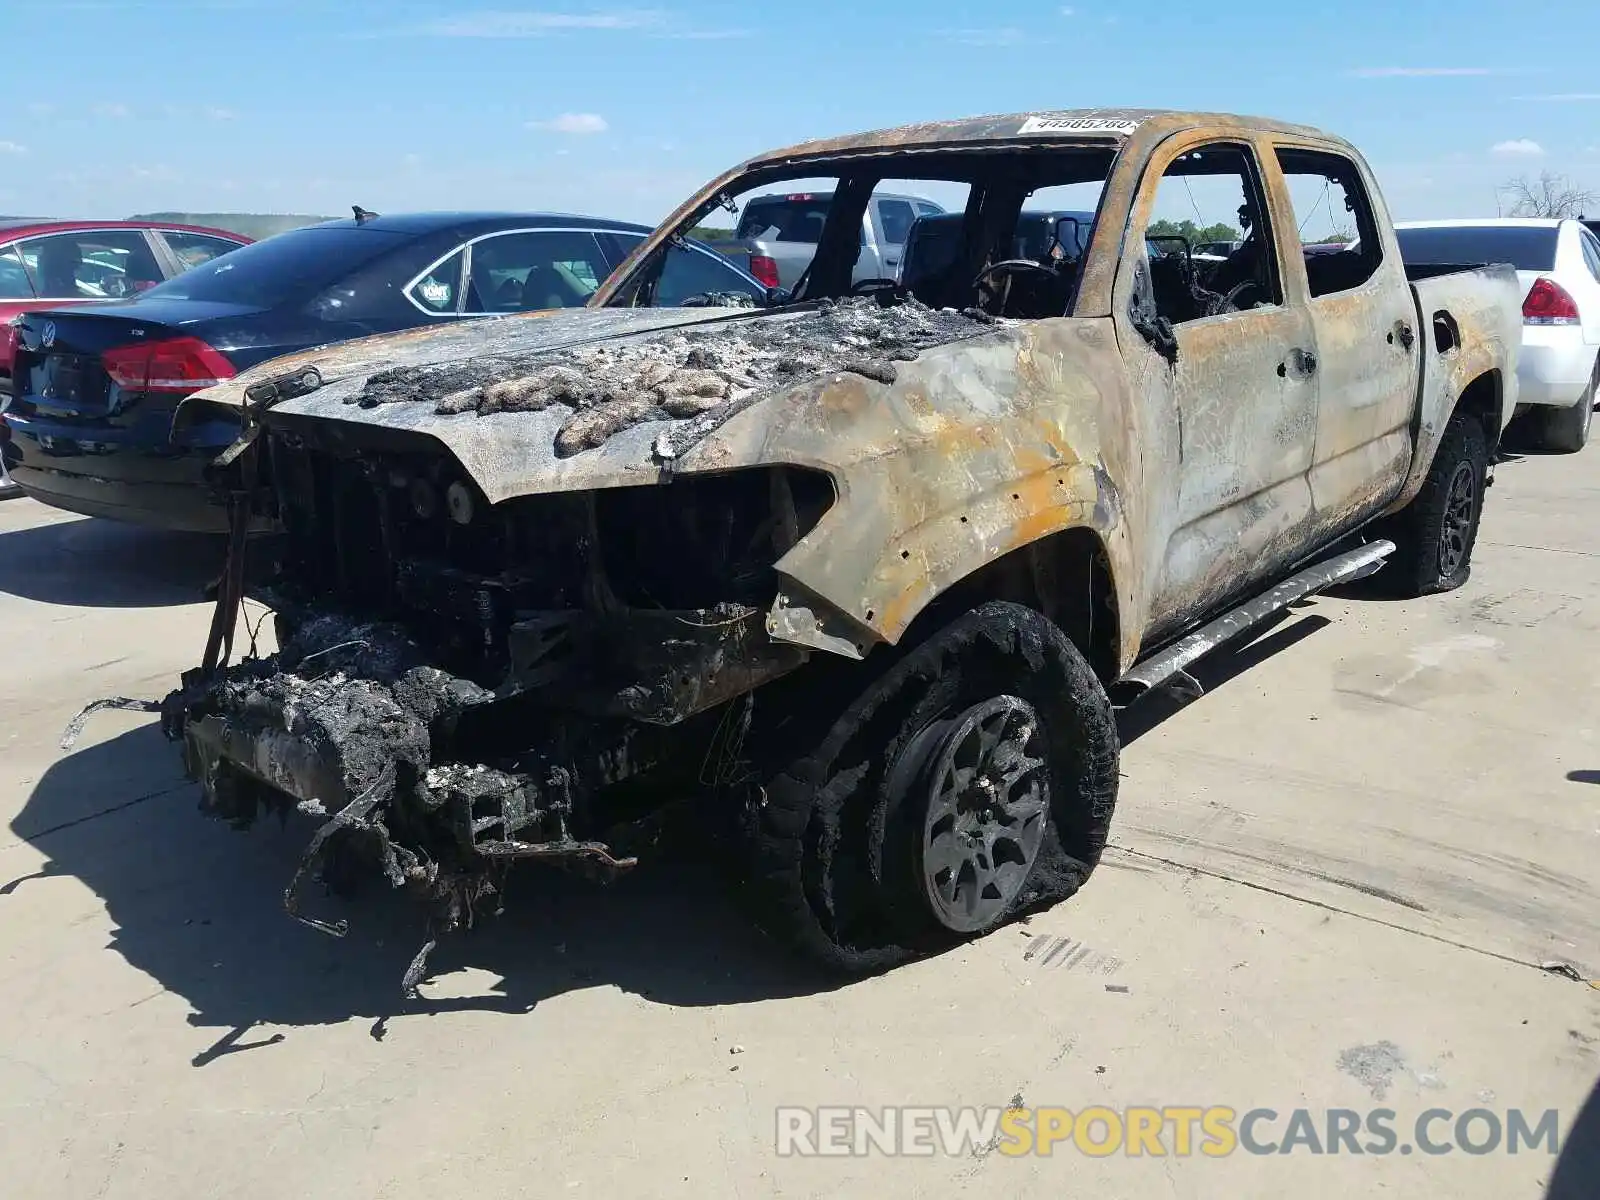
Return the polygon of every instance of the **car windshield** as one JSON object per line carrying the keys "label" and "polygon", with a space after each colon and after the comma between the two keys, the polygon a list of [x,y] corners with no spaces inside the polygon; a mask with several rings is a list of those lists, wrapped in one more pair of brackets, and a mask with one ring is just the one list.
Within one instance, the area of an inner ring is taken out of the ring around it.
{"label": "car windshield", "polygon": [[1396,233],[1404,262],[1415,265],[1472,265],[1492,263],[1508,263],[1521,271],[1545,271],[1554,267],[1559,230],[1553,226],[1486,226],[1444,226],[1396,229]]}
{"label": "car windshield", "polygon": [[239,249],[189,271],[143,293],[143,297],[221,302],[268,308],[303,300],[349,276],[354,271],[406,242],[407,234],[345,226],[310,227],[289,231]]}

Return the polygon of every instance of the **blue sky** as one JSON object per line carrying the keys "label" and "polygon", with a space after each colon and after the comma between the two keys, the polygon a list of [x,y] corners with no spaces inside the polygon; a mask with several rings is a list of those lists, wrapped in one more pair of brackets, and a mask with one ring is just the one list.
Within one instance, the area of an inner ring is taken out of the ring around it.
{"label": "blue sky", "polygon": [[653,222],[716,171],[757,151],[812,136],[967,114],[1119,104],[1254,112],[1321,125],[1353,139],[1373,162],[1397,218],[1493,213],[1497,183],[1550,169],[1600,191],[1600,20],[1591,0],[1547,0],[1533,7],[1494,0],[1349,0],[1337,7],[1240,0],[1212,5],[1136,0],[1063,4],[920,0],[916,5],[815,0],[702,0],[661,6],[401,0],[0,0],[8,50],[0,80],[0,212],[111,217],[152,210],[344,213],[353,202],[382,211],[435,208],[560,209]]}

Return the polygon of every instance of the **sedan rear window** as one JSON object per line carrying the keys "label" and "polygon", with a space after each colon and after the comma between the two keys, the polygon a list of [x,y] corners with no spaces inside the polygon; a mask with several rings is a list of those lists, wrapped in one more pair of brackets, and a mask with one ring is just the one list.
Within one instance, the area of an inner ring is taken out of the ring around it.
{"label": "sedan rear window", "polygon": [[144,296],[240,304],[263,309],[303,300],[340,281],[373,260],[407,242],[407,235],[394,232],[348,227],[308,227],[289,231],[232,251],[145,292]]}
{"label": "sedan rear window", "polygon": [[1521,271],[1543,271],[1552,269],[1555,261],[1559,230],[1554,227],[1528,226],[1453,226],[1396,229],[1403,262],[1413,265],[1455,265],[1466,266],[1506,262]]}
{"label": "sedan rear window", "polygon": [[736,237],[741,239],[766,237],[773,240],[817,244],[831,203],[831,195],[781,197],[756,197],[746,204],[737,228]]}

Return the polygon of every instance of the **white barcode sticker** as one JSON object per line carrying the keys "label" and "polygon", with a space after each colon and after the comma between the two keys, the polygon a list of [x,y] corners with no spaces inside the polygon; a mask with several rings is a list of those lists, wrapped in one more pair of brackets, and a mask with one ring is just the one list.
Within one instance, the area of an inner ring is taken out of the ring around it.
{"label": "white barcode sticker", "polygon": [[1018,131],[1018,136],[1041,134],[1054,135],[1101,134],[1130,135],[1137,129],[1141,122],[1135,119],[1119,118],[1033,116],[1024,121]]}

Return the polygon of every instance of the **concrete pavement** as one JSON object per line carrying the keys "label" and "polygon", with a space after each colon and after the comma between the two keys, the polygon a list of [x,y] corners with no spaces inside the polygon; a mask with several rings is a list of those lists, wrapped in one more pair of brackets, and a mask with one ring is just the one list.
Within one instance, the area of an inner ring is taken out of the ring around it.
{"label": "concrete pavement", "polygon": [[[344,943],[292,923],[279,904],[306,831],[268,823],[243,836],[200,818],[173,755],[146,714],[97,714],[72,754],[56,748],[63,725],[84,702],[108,695],[159,697],[200,652],[208,609],[192,599],[216,567],[216,544],[81,520],[20,500],[0,506],[0,627],[8,632],[0,680],[0,1177],[5,1197],[204,1198],[498,1196],[900,1196],[974,1194],[1225,1197],[1591,1198],[1600,1194],[1600,991],[1539,968],[1557,960],[1600,978],[1600,531],[1600,448],[1578,456],[1530,458],[1501,465],[1467,588],[1417,603],[1325,596],[1200,673],[1211,694],[1180,711],[1158,699],[1126,715],[1123,793],[1106,863],[1077,900],[953,953],[848,987],[825,987],[748,928],[719,884],[689,864],[644,871],[609,890],[524,871],[502,919],[438,951],[423,1002],[402,1003],[397,980],[421,937],[410,907],[377,892],[357,902]],[[1425,1109],[1561,1110],[1568,1153],[1170,1156],[1092,1158],[1068,1146],[1049,1157],[779,1158],[773,1150],[777,1106],[1004,1105],[1146,1105],[1395,1111],[1403,1135]]]}

